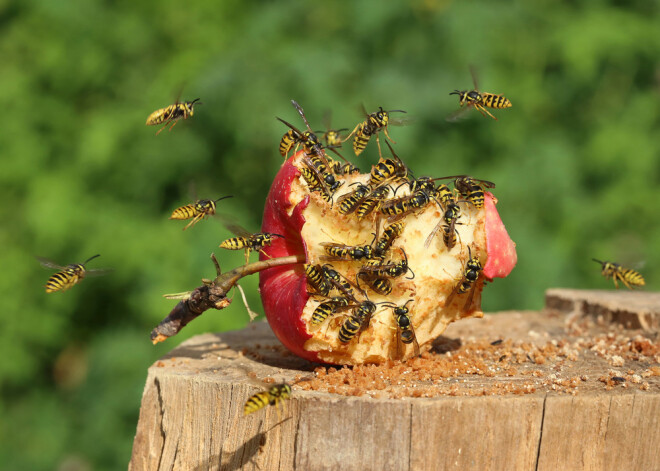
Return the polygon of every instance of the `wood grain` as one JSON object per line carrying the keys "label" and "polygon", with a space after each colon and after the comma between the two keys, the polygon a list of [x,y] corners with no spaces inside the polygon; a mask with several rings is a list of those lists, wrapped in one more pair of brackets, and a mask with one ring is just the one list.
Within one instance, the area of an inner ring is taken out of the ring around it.
{"label": "wood grain", "polygon": [[[437,397],[370,397],[378,394],[351,396],[304,390],[294,385],[293,398],[282,408],[269,407],[245,417],[241,409],[247,397],[261,389],[250,376],[292,382],[312,375],[317,366],[289,354],[282,348],[265,323],[256,323],[241,331],[200,335],[185,342],[149,368],[129,470],[422,470],[454,469],[579,470],[660,470],[660,377],[645,375],[646,389],[630,382],[612,386],[601,380],[613,368],[606,358],[587,350],[574,361],[561,360],[518,365],[519,377],[497,373],[492,376],[465,375],[443,381],[441,385],[462,387],[461,391],[476,391],[498,383],[529,381],[529,372],[534,372],[535,390],[531,394],[459,395],[442,394]],[[536,342],[570,341],[566,315],[549,312],[508,312],[454,323],[445,333],[444,342],[468,346],[478,338]],[[552,378],[578,375],[585,378],[571,395],[553,385]],[[657,358],[636,361],[627,359],[622,371],[656,371]],[[602,334],[604,327],[594,322],[593,329]]]}

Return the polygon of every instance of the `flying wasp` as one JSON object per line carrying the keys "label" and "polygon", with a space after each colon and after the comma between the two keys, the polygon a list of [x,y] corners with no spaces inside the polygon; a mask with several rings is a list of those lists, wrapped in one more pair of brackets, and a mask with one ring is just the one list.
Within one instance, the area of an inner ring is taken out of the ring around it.
{"label": "flying wasp", "polygon": [[280,384],[276,384],[264,391],[255,394],[248,398],[244,406],[244,415],[247,415],[257,411],[269,405],[272,406],[278,406],[283,401],[290,398],[292,391],[291,387],[285,383]]}
{"label": "flying wasp", "polygon": [[284,236],[272,233],[250,233],[242,227],[238,225],[230,223],[225,223],[225,226],[237,236],[235,237],[224,240],[218,247],[230,250],[245,250],[246,265],[249,260],[249,255],[251,251],[258,251],[266,256],[268,256],[263,252],[263,248],[271,245],[275,237],[284,239]]}
{"label": "flying wasp", "polygon": [[474,89],[469,91],[463,91],[455,90],[449,94],[451,95],[455,94],[459,96],[459,104],[462,108],[448,116],[447,121],[455,121],[465,112],[471,107],[477,109],[482,115],[487,116],[487,115],[496,120],[498,119],[490,113],[487,108],[501,109],[513,106],[510,101],[502,95],[483,92],[479,92],[478,88],[476,74],[472,66],[470,69],[474,85]]}
{"label": "flying wasp", "polygon": [[215,200],[205,200],[207,199],[198,200],[194,203],[179,207],[180,208],[175,209],[169,219],[178,220],[182,220],[193,219],[182,229],[184,230],[196,224],[207,216],[214,215],[216,210],[216,203],[221,200],[232,197],[232,195],[228,195]]}
{"label": "flying wasp", "polygon": [[410,313],[407,305],[414,300],[410,298],[404,305],[398,306],[392,303],[383,303],[393,309],[393,313],[397,329],[398,336],[397,347],[397,356],[402,359],[405,348],[401,346],[413,344],[414,352],[414,356],[420,356],[420,348],[415,333]]}
{"label": "flying wasp", "polygon": [[601,261],[594,258],[594,261],[601,264],[602,266],[601,274],[607,279],[612,278],[616,288],[618,289],[618,285],[617,280],[619,280],[629,289],[645,286],[645,281],[642,275],[638,272],[632,269],[622,267],[616,263],[605,261]]}
{"label": "flying wasp", "polygon": [[481,262],[476,258],[472,257],[470,245],[468,247],[468,252],[469,258],[466,265],[463,277],[454,288],[446,299],[444,306],[449,306],[455,295],[464,293],[470,291],[464,307],[464,311],[471,307],[476,283],[482,270]]}
{"label": "flying wasp", "polygon": [[201,104],[199,97],[191,101],[180,102],[178,101],[174,104],[157,110],[149,115],[146,121],[146,126],[165,124],[157,131],[156,136],[169,124],[172,123],[169,129],[170,131],[177,123],[181,118],[186,119],[193,116],[195,104],[200,105]]}
{"label": "flying wasp", "polygon": [[406,113],[406,111],[400,110],[394,110],[386,111],[381,107],[375,112],[370,114],[362,107],[366,119],[362,122],[358,124],[345,140],[350,139],[354,134],[353,148],[356,156],[360,155],[366,147],[371,137],[375,134],[379,150],[379,155],[382,156],[378,133],[382,130],[388,140],[395,143],[389,135],[387,128],[390,123],[389,113],[398,112]]}
{"label": "flying wasp", "polygon": [[98,253],[80,264],[70,264],[66,266],[61,266],[48,259],[41,257],[36,257],[43,267],[53,269],[60,270],[49,278],[45,286],[46,293],[51,293],[59,291],[66,291],[79,282],[87,276],[97,276],[105,274],[111,270],[107,269],[86,269],[85,265],[93,259],[100,256]]}
{"label": "flying wasp", "polygon": [[323,124],[326,130],[324,131],[315,131],[315,133],[322,135],[322,138],[327,148],[337,148],[341,147],[344,141],[341,137],[341,133],[348,130],[348,128],[332,129],[331,123],[332,119],[332,114],[329,109],[324,115]]}

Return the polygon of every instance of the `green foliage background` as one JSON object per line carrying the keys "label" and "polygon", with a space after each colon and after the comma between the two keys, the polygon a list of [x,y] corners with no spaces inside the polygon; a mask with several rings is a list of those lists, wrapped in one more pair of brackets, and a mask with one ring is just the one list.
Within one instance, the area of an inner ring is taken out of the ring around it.
{"label": "green foliage background", "polygon": [[[304,106],[311,121],[320,127],[324,111],[331,108],[335,126],[351,127],[361,119],[357,106],[407,109],[415,124],[391,129],[399,153],[419,175],[470,174],[496,182],[500,213],[518,247],[519,264],[510,277],[486,288],[485,310],[539,309],[546,287],[608,288],[591,256],[633,264],[643,260],[649,289],[657,288],[660,238],[660,137],[659,2],[588,0],[565,2],[411,0],[407,2],[338,1],[334,2],[152,1],[27,0],[20,2],[0,1],[0,104],[5,113],[0,134],[0,254],[3,326],[0,330],[0,462],[5,470],[121,470],[129,460],[147,366],[180,342],[200,332],[241,328],[248,320],[240,302],[223,312],[208,312],[174,339],[153,348],[148,333],[173,307],[161,294],[191,289],[214,272],[208,256],[229,233],[216,221],[206,221],[183,233],[181,223],[167,220],[172,209],[189,201],[192,181],[200,197],[236,196],[220,206],[247,228],[259,228],[264,197],[281,162],[276,146],[285,129],[274,116],[300,123],[289,101],[293,97]],[[473,112],[469,119],[452,125],[444,118],[458,107],[451,90],[471,88],[468,64],[478,66],[481,90],[505,94],[515,106],[497,113],[498,123]],[[112,275],[86,280],[70,292],[46,295],[42,288],[49,274],[33,258],[42,254],[63,264],[80,261],[101,252],[89,267],[114,267]],[[158,136],[143,124],[149,112],[172,103],[183,85],[183,99],[203,98],[194,118]],[[358,161],[364,169],[377,160],[377,149],[370,145]],[[225,268],[241,264],[242,254],[220,253]],[[245,282],[253,307],[259,306],[256,278]]]}

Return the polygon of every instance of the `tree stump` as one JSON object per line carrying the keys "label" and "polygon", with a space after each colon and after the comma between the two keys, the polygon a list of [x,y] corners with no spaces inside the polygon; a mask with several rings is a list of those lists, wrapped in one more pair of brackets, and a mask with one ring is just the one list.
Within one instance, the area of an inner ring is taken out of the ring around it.
{"label": "tree stump", "polygon": [[[660,345],[658,340],[659,294],[598,291],[548,290],[546,310],[539,312],[505,312],[453,323],[428,353],[407,362],[349,368],[325,368],[288,354],[265,323],[256,323],[240,331],[199,335],[182,344],[149,368],[129,470],[428,470],[450,469],[471,470],[499,469],[570,470],[655,470],[660,469]],[[249,396],[268,387],[253,384],[265,378],[294,385],[292,398],[281,407],[267,407],[244,417],[242,407]]]}

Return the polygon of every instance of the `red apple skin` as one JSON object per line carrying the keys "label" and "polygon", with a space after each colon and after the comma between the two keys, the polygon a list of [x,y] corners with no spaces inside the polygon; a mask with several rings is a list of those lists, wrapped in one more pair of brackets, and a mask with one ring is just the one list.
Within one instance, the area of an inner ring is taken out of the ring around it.
{"label": "red apple skin", "polygon": [[486,245],[488,258],[483,270],[484,276],[490,280],[497,277],[504,278],[512,271],[517,262],[516,246],[509,236],[496,208],[497,199],[490,192],[486,192],[484,205],[485,211],[485,215]]}
{"label": "red apple skin", "polygon": [[[299,264],[271,268],[260,272],[260,291],[265,314],[272,329],[280,341],[292,352],[298,356],[314,362],[322,362],[316,353],[304,350],[303,345],[312,336],[307,333],[305,324],[300,317],[309,298],[307,291],[307,282],[303,266]],[[271,258],[302,254],[307,255],[306,245],[300,236],[305,220],[302,213],[309,203],[309,196],[296,205],[288,215],[293,205],[289,198],[292,182],[301,174],[291,162],[297,157],[297,153],[284,163],[274,180],[266,201],[262,226],[262,231],[283,235],[285,239],[276,238],[271,246],[263,250]],[[495,206],[496,200],[491,193],[485,192],[487,262],[483,270],[486,278],[505,277],[510,273],[517,261],[515,244],[509,237]],[[262,254],[261,260],[268,258]]]}
{"label": "red apple skin", "polygon": [[[303,349],[303,345],[312,336],[307,333],[305,324],[300,317],[309,298],[307,291],[307,281],[303,266],[299,264],[271,268],[260,272],[260,292],[265,313],[270,326],[277,337],[289,350],[300,357],[313,361],[319,361],[317,354]],[[300,235],[305,221],[302,213],[309,203],[309,195],[296,205],[290,215],[288,214],[293,205],[289,198],[292,182],[301,174],[291,162],[298,155],[295,155],[284,163],[274,180],[266,200],[262,225],[262,232],[269,232],[283,235],[285,239],[275,238],[271,246],[264,248],[264,252],[269,256],[260,255],[261,260],[300,254],[307,255],[306,246]]]}

